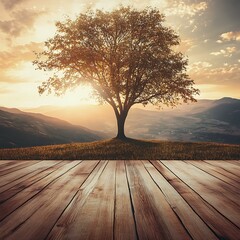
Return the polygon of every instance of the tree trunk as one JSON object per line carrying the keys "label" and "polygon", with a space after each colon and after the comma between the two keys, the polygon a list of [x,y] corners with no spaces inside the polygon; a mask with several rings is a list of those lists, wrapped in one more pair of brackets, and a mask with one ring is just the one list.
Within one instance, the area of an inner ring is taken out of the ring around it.
{"label": "tree trunk", "polygon": [[118,115],[116,115],[117,121],[117,129],[118,127],[117,131],[118,130],[116,138],[119,139],[126,139],[125,133],[124,130],[125,121],[127,116],[127,112],[122,112]]}

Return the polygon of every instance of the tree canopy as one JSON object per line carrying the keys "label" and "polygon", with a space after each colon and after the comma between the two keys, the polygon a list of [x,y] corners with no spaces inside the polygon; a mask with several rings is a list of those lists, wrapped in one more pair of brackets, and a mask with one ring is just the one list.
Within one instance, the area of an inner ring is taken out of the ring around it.
{"label": "tree canopy", "polygon": [[98,10],[79,14],[75,20],[67,19],[65,21],[56,23],[57,30],[55,35],[50,39],[45,42],[45,50],[37,55],[37,59],[33,62],[40,70],[52,71],[53,75],[39,87],[39,93],[41,94],[46,91],[49,93],[54,92],[58,95],[62,94],[67,90],[86,83],[92,86],[99,101],[106,102],[111,105],[114,110],[118,124],[118,137],[124,138],[124,125],[129,109],[135,104],[139,103],[145,105],[149,103],[156,105],[164,104],[174,106],[180,102],[196,101],[193,95],[198,94],[198,90],[194,88],[194,81],[190,79],[186,72],[188,61],[181,52],[174,51],[174,47],[180,44],[179,36],[170,28],[163,25],[165,18],[157,9],[147,8],[141,11],[128,7],[121,7],[110,12]]}

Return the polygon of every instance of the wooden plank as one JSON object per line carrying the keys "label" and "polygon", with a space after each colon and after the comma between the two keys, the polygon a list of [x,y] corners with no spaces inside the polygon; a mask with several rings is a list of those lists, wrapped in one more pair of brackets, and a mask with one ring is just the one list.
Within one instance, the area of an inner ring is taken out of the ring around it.
{"label": "wooden plank", "polygon": [[[187,160],[187,163],[190,163],[196,167],[221,180],[230,185],[230,188],[234,191],[239,191],[240,187],[240,178],[237,178],[234,174],[232,179],[232,174],[220,168],[216,169],[216,167],[206,163],[202,161],[191,161]],[[237,181],[234,180],[239,180],[239,182]]]}
{"label": "wooden plank", "polygon": [[134,217],[132,209],[132,205],[130,197],[129,189],[126,175],[126,170],[125,166],[124,161],[117,161],[116,172],[116,184],[115,205],[115,212],[114,233],[114,239],[117,240],[123,240],[130,239],[132,240],[137,239],[137,235],[135,225]]}
{"label": "wooden plank", "polygon": [[182,239],[190,239],[189,235],[167,202],[163,194],[152,180],[143,165],[140,161],[126,161],[127,170],[127,174],[131,191],[131,196],[133,202],[134,212],[139,239],[175,239],[173,240]]}
{"label": "wooden plank", "polygon": [[[239,239],[240,231],[235,220],[239,214],[239,187],[238,176],[221,167],[226,162],[220,161],[215,165],[200,161],[195,162],[191,161],[161,161],[126,161],[126,166],[124,161],[83,161],[80,165],[78,161],[68,161],[57,164],[50,162],[43,161],[34,167],[29,166],[27,171],[20,169],[8,174],[1,177],[10,180],[4,186],[0,187],[0,199],[6,201],[0,205],[0,239],[114,239],[215,239],[215,235],[220,239]],[[236,169],[238,162],[227,161],[227,167]],[[8,161],[6,166],[10,166]],[[217,169],[216,174],[213,169]]]}
{"label": "wooden plank", "polygon": [[7,164],[9,164],[10,162],[10,164],[14,161],[10,160],[0,160],[0,166]]}
{"label": "wooden plank", "polygon": [[183,182],[171,171],[166,166],[161,163],[163,162],[155,161],[150,161],[158,170],[164,177],[175,189],[185,200],[201,218],[215,233],[219,239],[226,239],[239,240],[239,229],[221,214],[201,197]]}
{"label": "wooden plank", "polygon": [[106,166],[108,161],[100,161],[100,162],[86,180],[80,188],[77,193],[67,207],[61,216],[56,223],[51,231],[47,237],[47,239],[55,239],[53,240],[62,239],[67,239],[68,237],[68,230],[72,223],[76,224],[81,224],[81,221],[83,221],[84,216],[80,215],[80,212],[82,207],[86,202],[89,195],[93,190],[97,184],[98,180]]}
{"label": "wooden plank", "polygon": [[191,236],[194,240],[211,239],[218,239],[212,231],[202,220],[193,210],[182,197],[172,186],[158,171],[149,161],[144,161],[144,165],[151,176],[163,193],[166,199],[173,210],[179,218]]}
{"label": "wooden plank", "polygon": [[[223,197],[226,197],[230,199],[230,200],[234,202],[240,207],[239,204],[240,190],[239,192],[240,184],[236,180],[235,185],[236,186],[232,186],[229,184],[230,180],[226,182],[224,181],[220,178],[218,178],[212,174],[197,167],[198,171],[197,173],[199,174],[203,172],[206,174],[204,178],[205,183],[206,181],[206,176],[210,177],[209,179],[210,182],[210,179],[218,181],[216,183],[216,185],[214,182],[214,187],[215,191],[222,192],[223,194],[226,190],[227,194],[227,195]],[[203,161],[203,164],[208,166],[210,165],[204,162],[206,161]],[[186,161],[184,162],[188,164],[188,167],[190,163],[189,161]],[[225,191],[221,191],[224,189],[225,189]],[[201,175],[198,176],[201,177]],[[218,161],[213,161],[216,162]],[[196,167],[195,165],[194,167]],[[209,176],[213,176],[211,177]]]}
{"label": "wooden plank", "polygon": [[224,160],[224,162],[227,161],[227,162],[238,166],[239,168],[240,164],[240,160]]}
{"label": "wooden plank", "polygon": [[15,160],[7,160],[3,161],[5,160],[0,160],[0,170],[2,171],[3,169],[7,170],[7,169],[11,168],[20,164],[20,165],[24,163],[22,162],[27,162],[27,160],[23,161],[22,159],[21,161]]}
{"label": "wooden plank", "polygon": [[113,239],[114,210],[115,183],[115,179],[116,161],[109,161],[107,165],[102,172],[98,177],[96,184],[97,185],[93,184],[93,190],[91,186],[92,191],[90,192],[86,188],[87,196],[82,195],[84,199],[84,204],[78,200],[76,200],[81,207],[73,208],[74,203],[69,210],[71,213],[76,212],[71,216],[74,218],[68,220],[66,224],[62,221],[67,218],[65,215],[57,224],[65,225],[64,230],[60,233],[65,234],[60,237],[57,237],[50,233],[48,239],[90,239],[98,240],[107,239]]}
{"label": "wooden plank", "polygon": [[65,163],[60,161],[43,161],[40,166],[29,174],[15,181],[11,182],[11,183],[0,188],[0,203],[2,203],[15,195],[19,192],[35,183],[55,171],[60,167],[64,165],[65,165]]}
{"label": "wooden plank", "polygon": [[28,187],[28,188],[24,189],[20,192],[0,205],[0,221],[2,220],[15,210],[18,208],[30,199],[32,198],[40,192],[50,184],[57,180],[57,179],[76,166],[80,162],[76,161],[66,161],[66,164],[58,168],[58,166],[54,166],[54,170],[55,168],[59,169],[57,171],[53,171],[51,174],[37,182]]}
{"label": "wooden plank", "polygon": [[212,169],[212,170],[217,172],[239,183],[240,183],[240,177],[228,171],[221,167],[222,165],[222,164],[219,166],[213,165],[205,161],[203,161],[207,167]]}
{"label": "wooden plank", "polygon": [[[76,192],[92,170],[96,165],[99,162],[97,161],[86,162],[81,163],[77,165],[58,179],[58,180],[51,184],[35,197],[33,198],[12,214],[0,224],[2,237],[6,239],[34,239],[36,240],[45,239],[47,235],[53,226],[64,210],[76,193]],[[64,187],[64,191],[61,191],[63,187]],[[44,216],[45,221],[42,220]]]}
{"label": "wooden plank", "polygon": [[0,168],[11,166],[18,163],[17,159],[16,161],[10,160],[0,160]]}
{"label": "wooden plank", "polygon": [[0,170],[0,175],[1,177],[6,175],[17,171],[25,168],[29,166],[37,164],[37,163],[41,161],[37,160],[39,161],[35,160],[30,160],[26,161],[17,161],[17,163],[12,166],[8,166],[7,168],[7,166]]}
{"label": "wooden plank", "polygon": [[182,161],[179,165],[179,160],[177,164],[174,163],[175,167],[179,167],[184,168],[185,172],[189,171],[188,174],[185,174],[185,178],[186,176],[189,180],[189,172],[193,172],[193,174],[191,174],[193,184],[200,186],[201,185],[209,190],[209,193],[214,192],[218,195],[218,199],[220,197],[226,198],[233,203],[233,207],[235,203],[235,206],[237,210],[240,206],[239,205],[239,201],[240,193],[238,187],[229,186],[229,184],[224,182],[220,179],[215,177],[208,173],[194,166],[186,161]]}
{"label": "wooden plank", "polygon": [[240,177],[240,166],[234,165],[228,162],[222,161],[206,161],[205,159],[205,162],[214,166],[218,166],[235,175],[238,177]]}
{"label": "wooden plank", "polygon": [[204,199],[221,213],[227,218],[239,227],[240,227],[240,221],[239,214],[240,210],[239,201],[239,194],[230,190],[229,185],[218,179],[208,174],[197,168],[192,165],[182,161],[161,161],[166,166],[172,171],[184,182],[196,192]]}
{"label": "wooden plank", "polygon": [[18,170],[24,168],[33,164],[37,164],[36,163],[41,161],[39,160],[24,160],[18,161],[12,160],[12,163],[11,164],[9,163],[6,165],[0,167],[0,176],[3,176],[7,174]]}
{"label": "wooden plank", "polygon": [[11,172],[1,177],[0,187],[4,186],[17,179],[19,179],[25,176],[30,174],[33,171],[41,167],[41,161],[31,161],[31,164],[29,161],[28,166],[26,166]]}
{"label": "wooden plank", "polygon": [[17,176],[17,175],[14,177],[16,178],[11,181],[10,181],[4,185],[0,187],[0,193],[1,193],[26,180],[27,179],[31,178],[31,177],[36,175],[38,173],[42,171],[45,171],[49,165],[51,167],[52,165],[61,163],[63,161],[51,161],[47,160],[49,161],[43,161],[42,160],[41,165],[36,166],[35,165],[36,169],[31,171],[24,175],[20,177]]}

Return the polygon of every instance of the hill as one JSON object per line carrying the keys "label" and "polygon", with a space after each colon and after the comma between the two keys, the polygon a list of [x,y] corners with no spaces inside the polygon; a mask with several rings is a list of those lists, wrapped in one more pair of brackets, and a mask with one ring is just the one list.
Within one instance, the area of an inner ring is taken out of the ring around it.
{"label": "hill", "polygon": [[[165,108],[159,111],[153,108],[152,109],[134,108],[130,110],[126,123],[126,135],[132,138],[165,140],[172,141],[209,142],[215,142],[233,144],[240,144],[240,100],[231,98],[223,98],[218,100],[199,100],[197,103],[180,105],[176,108]],[[114,114],[111,108],[105,105],[101,106],[97,106],[91,105],[91,106],[57,107],[46,106],[35,109],[31,109],[28,111],[39,112],[52,116],[56,116],[69,121],[72,123],[77,124],[96,130],[100,130],[104,132],[109,136],[114,137],[116,132],[116,122]]]}
{"label": "hill", "polygon": [[[136,129],[133,135],[138,135],[137,137],[152,139],[159,139],[173,141],[209,142],[215,142],[233,144],[240,144],[240,100],[228,98],[224,98],[216,101],[211,101],[204,105],[200,100],[199,103],[191,105],[181,109],[175,109],[168,111],[158,112],[154,111],[150,113],[147,111],[140,109],[132,111],[132,118],[129,118],[129,125],[130,129]],[[141,135],[137,127],[134,128],[134,124],[142,127]],[[137,122],[134,123],[133,119],[137,119]]]}
{"label": "hill", "polygon": [[60,145],[42,146],[27,148],[5,149],[0,149],[0,159],[25,159],[40,159],[44,160],[49,159],[82,160],[80,159],[91,160],[96,159],[98,160],[107,159],[111,160],[122,159],[130,160],[128,159],[161,160],[167,159],[184,160],[221,160],[240,159],[240,150],[239,145],[233,145],[209,143],[170,142],[168,141],[148,141],[129,139],[125,141],[114,139],[105,140],[87,143],[76,143]]}
{"label": "hill", "polygon": [[103,137],[101,134],[80,126],[75,126],[65,121],[60,120],[56,118],[50,117],[45,116],[41,114],[31,113],[26,113],[19,110],[15,109],[0,108],[0,148],[23,147],[45,145],[66,143],[77,142],[83,142],[94,141],[102,139]]}
{"label": "hill", "polygon": [[228,98],[224,98],[216,101],[215,102],[214,106],[200,113],[196,114],[199,118],[206,119],[214,119],[218,121],[224,122],[232,126],[240,127],[240,100]]}

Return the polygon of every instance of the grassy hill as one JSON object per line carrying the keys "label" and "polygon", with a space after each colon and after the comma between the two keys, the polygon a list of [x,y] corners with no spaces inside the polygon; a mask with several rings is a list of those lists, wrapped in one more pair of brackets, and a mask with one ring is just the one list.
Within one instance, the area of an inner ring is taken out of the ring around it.
{"label": "grassy hill", "polygon": [[103,139],[103,136],[99,133],[86,128],[80,126],[76,126],[62,120],[55,118],[46,116],[41,114],[31,113],[26,113],[21,111],[17,109],[9,109],[0,107],[0,148],[9,148],[39,146],[46,145],[59,144],[63,144],[75,142],[89,142],[98,140]]}
{"label": "grassy hill", "polygon": [[240,145],[234,145],[210,143],[198,143],[180,142],[158,141],[148,141],[129,139],[127,141],[123,141],[115,139],[109,139],[111,140],[106,140],[87,143],[78,143],[59,145],[12,149],[0,149],[0,159],[63,159],[67,160],[82,159],[146,159],[152,160],[161,159],[198,160],[221,160],[240,159]]}

